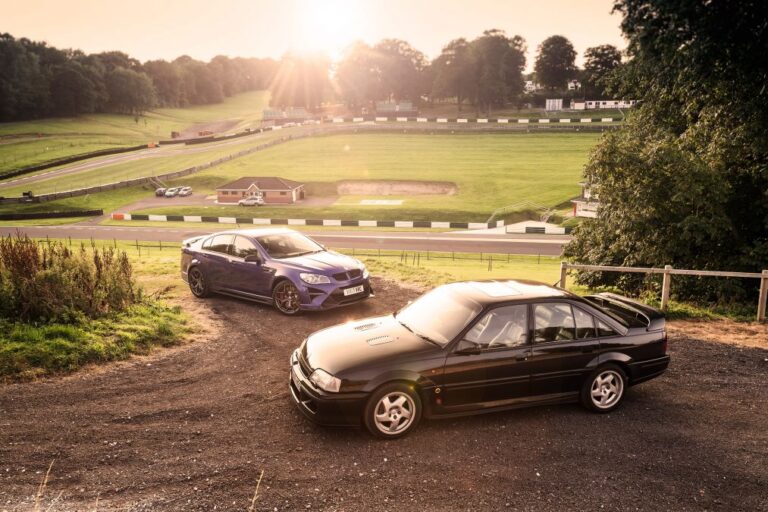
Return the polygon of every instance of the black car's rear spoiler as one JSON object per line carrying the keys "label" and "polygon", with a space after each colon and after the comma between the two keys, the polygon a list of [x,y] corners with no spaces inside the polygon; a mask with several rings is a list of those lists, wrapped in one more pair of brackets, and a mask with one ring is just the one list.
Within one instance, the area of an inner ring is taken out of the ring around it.
{"label": "black car's rear spoiler", "polygon": [[608,309],[612,309],[621,316],[626,317],[632,317],[636,320],[643,323],[647,330],[658,330],[663,328],[665,324],[665,317],[663,312],[657,309],[629,298],[613,293],[604,292],[584,297],[587,299],[602,305]]}

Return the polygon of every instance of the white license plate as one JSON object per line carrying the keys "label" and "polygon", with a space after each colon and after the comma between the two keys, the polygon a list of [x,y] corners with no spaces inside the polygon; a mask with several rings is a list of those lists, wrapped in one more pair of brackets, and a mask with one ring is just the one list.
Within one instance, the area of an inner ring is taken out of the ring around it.
{"label": "white license plate", "polygon": [[359,293],[362,293],[364,290],[364,285],[358,285],[360,286],[350,287],[352,288],[347,288],[343,290],[344,296],[347,296]]}

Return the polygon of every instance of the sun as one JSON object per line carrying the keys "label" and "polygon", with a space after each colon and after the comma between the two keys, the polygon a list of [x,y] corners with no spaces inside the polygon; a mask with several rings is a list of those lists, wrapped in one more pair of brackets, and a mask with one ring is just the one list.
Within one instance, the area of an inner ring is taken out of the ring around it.
{"label": "sun", "polygon": [[293,36],[292,50],[302,53],[324,53],[333,60],[337,60],[347,46],[355,40],[360,38],[363,32],[362,2],[346,0],[299,0],[296,4],[296,24]]}

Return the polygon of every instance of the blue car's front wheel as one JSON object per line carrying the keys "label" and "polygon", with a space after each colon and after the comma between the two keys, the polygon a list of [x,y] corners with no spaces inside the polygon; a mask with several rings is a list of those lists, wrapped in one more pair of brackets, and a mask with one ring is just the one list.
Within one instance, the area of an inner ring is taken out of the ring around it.
{"label": "blue car's front wheel", "polygon": [[292,282],[287,280],[282,280],[274,287],[273,294],[273,301],[276,308],[282,313],[288,315],[294,315],[300,311],[300,298],[298,290]]}

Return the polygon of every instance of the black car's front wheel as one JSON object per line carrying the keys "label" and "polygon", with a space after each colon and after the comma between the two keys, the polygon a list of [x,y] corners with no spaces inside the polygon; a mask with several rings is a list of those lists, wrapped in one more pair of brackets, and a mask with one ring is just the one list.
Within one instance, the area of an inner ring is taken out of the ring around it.
{"label": "black car's front wheel", "polygon": [[403,437],[415,428],[420,420],[422,411],[420,398],[410,385],[402,383],[392,383],[379,388],[370,398],[364,412],[364,423],[367,429],[375,436],[388,439]]}
{"label": "black car's front wheel", "polygon": [[597,368],[583,384],[581,392],[581,402],[587,408],[595,412],[604,413],[610,412],[616,409],[622,401],[627,384],[627,379],[626,375],[622,369],[616,365],[609,364]]}
{"label": "black car's front wheel", "polygon": [[273,301],[276,308],[282,313],[288,315],[296,315],[300,310],[300,298],[298,290],[292,282],[287,280],[282,280],[274,287],[273,294]]}
{"label": "black car's front wheel", "polygon": [[201,298],[207,297],[210,294],[208,284],[202,271],[198,267],[194,267],[188,271],[188,283],[191,291],[196,297]]}

